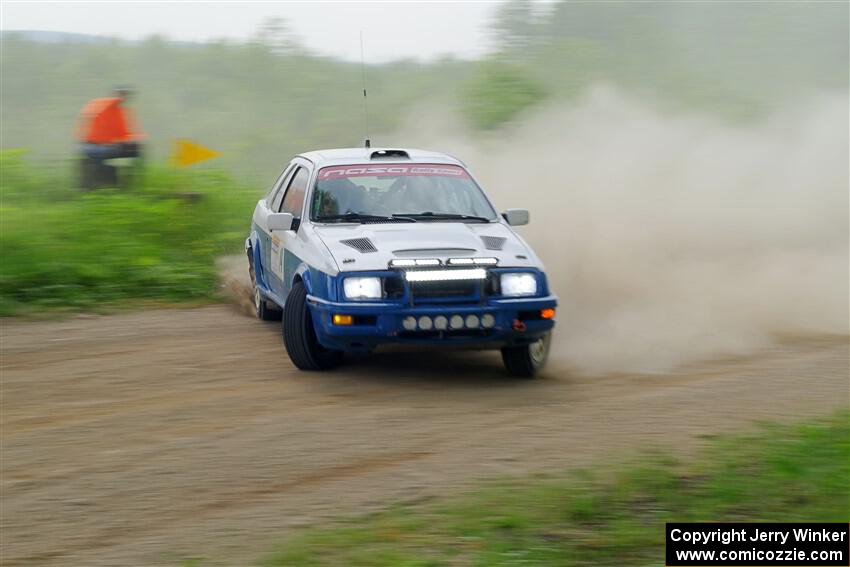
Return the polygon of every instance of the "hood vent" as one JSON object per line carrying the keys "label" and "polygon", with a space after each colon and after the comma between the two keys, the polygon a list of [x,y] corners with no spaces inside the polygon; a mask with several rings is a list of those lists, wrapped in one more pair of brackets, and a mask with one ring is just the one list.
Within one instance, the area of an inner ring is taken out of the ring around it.
{"label": "hood vent", "polygon": [[481,235],[481,239],[488,250],[502,250],[503,246],[507,239],[503,237]]}
{"label": "hood vent", "polygon": [[362,253],[372,253],[377,252],[377,249],[369,238],[355,238],[353,239],[340,240],[341,243],[357,250]]}
{"label": "hood vent", "polygon": [[409,155],[406,151],[398,149],[382,149],[371,152],[370,157],[371,160],[382,159],[409,159]]}

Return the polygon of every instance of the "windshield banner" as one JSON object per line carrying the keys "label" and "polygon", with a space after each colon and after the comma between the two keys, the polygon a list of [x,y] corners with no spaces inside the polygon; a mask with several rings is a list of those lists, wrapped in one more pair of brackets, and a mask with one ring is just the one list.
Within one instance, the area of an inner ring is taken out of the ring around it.
{"label": "windshield banner", "polygon": [[461,166],[445,165],[413,164],[415,165],[389,165],[385,166],[363,165],[351,165],[339,167],[331,167],[321,169],[318,176],[319,180],[330,179],[336,179],[354,177],[388,177],[411,176],[446,176],[460,178],[469,178],[468,174]]}

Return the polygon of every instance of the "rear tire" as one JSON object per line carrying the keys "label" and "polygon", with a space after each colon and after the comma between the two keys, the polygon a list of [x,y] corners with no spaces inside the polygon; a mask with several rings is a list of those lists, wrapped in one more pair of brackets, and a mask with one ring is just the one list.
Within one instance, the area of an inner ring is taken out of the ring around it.
{"label": "rear tire", "polygon": [[535,376],[545,365],[547,360],[551,342],[551,330],[536,342],[526,345],[509,347],[505,347],[501,350],[503,362],[506,368],[510,374],[517,377],[530,378]]}
{"label": "rear tire", "polygon": [[253,263],[249,269],[252,286],[252,300],[257,318],[264,321],[277,321],[281,320],[282,312],[279,308],[271,306],[268,300],[264,299],[260,290],[257,284]]}
{"label": "rear tire", "polygon": [[342,352],[325,348],[318,342],[310,311],[306,301],[307,293],[303,282],[296,282],[287,297],[283,312],[282,331],[285,348],[294,365],[301,370],[329,370],[339,365],[342,358]]}

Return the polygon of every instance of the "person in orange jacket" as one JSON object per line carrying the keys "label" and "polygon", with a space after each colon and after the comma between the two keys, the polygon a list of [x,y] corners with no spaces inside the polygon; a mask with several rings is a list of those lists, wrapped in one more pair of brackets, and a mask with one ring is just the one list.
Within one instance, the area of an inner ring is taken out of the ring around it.
{"label": "person in orange jacket", "polygon": [[116,158],[140,158],[144,136],[138,128],[131,111],[126,104],[133,92],[129,87],[116,87],[113,97],[97,98],[90,101],[81,110],[77,133],[77,137],[81,145],[81,185],[85,190],[101,186],[116,185],[118,181],[116,168],[104,162]]}

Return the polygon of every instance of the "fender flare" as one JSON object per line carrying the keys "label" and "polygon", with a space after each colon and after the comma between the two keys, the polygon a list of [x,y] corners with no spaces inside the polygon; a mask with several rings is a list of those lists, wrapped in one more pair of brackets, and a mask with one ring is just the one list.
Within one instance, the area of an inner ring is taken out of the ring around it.
{"label": "fender flare", "polygon": [[254,269],[255,279],[262,290],[269,290],[269,287],[265,279],[264,268],[261,258],[262,258],[260,241],[255,231],[252,232],[246,241],[246,254],[250,254],[249,261]]}
{"label": "fender flare", "polygon": [[297,268],[293,277],[292,286],[298,281],[302,281],[308,294],[312,295],[313,291],[313,285],[310,268],[303,261]]}

